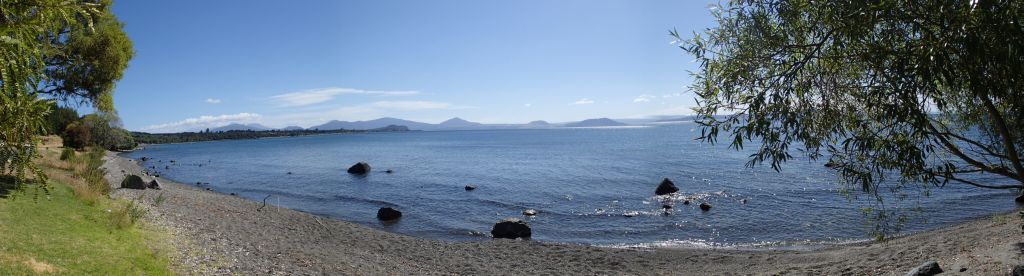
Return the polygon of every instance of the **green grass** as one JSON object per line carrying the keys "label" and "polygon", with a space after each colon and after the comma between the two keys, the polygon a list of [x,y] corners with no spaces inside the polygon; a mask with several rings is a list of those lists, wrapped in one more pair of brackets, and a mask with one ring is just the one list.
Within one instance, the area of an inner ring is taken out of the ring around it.
{"label": "green grass", "polygon": [[160,232],[137,227],[119,228],[112,224],[109,209],[114,209],[120,204],[109,200],[96,204],[89,204],[76,196],[70,187],[61,183],[51,182],[49,192],[30,186],[11,190],[6,197],[0,197],[0,275],[62,274],[69,275],[167,275],[172,274],[168,267],[168,257],[149,249],[160,242]]}

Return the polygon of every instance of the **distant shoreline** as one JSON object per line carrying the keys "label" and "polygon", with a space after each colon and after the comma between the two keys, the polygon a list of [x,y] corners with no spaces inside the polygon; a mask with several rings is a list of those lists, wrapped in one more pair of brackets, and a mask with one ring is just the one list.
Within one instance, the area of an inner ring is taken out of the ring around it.
{"label": "distant shoreline", "polygon": [[[207,274],[213,272],[239,272],[245,274],[289,273],[306,274],[421,274],[425,273],[484,274],[527,274],[546,273],[567,274],[713,274],[734,273],[775,274],[784,273],[832,275],[837,274],[902,274],[926,261],[937,260],[948,272],[964,268],[969,274],[1004,274],[1014,265],[1024,261],[1014,244],[1020,242],[1021,217],[1013,214],[1002,214],[924,232],[893,238],[884,242],[864,242],[832,246],[811,251],[668,248],[615,248],[527,241],[493,240],[470,242],[452,242],[419,238],[378,230],[358,224],[268,205],[264,207],[261,202],[205,190],[200,187],[178,183],[162,178],[156,178],[164,188],[160,190],[115,189],[112,196],[140,202],[149,209],[147,221],[171,229],[176,243],[186,249],[183,259],[175,260],[182,270]],[[139,163],[111,152],[106,159],[107,178],[115,187],[126,174],[143,174]],[[146,181],[155,178],[143,176]]]}

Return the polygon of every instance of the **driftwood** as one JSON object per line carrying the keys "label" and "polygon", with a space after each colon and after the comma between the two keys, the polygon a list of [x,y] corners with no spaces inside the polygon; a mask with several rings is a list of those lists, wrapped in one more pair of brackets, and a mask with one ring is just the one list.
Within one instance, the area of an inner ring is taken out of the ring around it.
{"label": "driftwood", "polygon": [[258,208],[257,209],[258,212],[263,208],[266,206],[266,200],[272,195],[267,195],[263,200],[263,205]]}

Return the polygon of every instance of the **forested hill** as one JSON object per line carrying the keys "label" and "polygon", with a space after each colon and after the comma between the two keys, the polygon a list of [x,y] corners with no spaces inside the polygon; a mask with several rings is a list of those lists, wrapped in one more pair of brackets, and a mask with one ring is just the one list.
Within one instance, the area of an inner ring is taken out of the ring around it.
{"label": "forested hill", "polygon": [[406,126],[394,126],[394,125],[381,128],[366,130],[347,130],[343,129],[335,130],[319,130],[315,129],[297,130],[262,130],[258,131],[250,130],[236,130],[217,132],[193,132],[171,133],[160,133],[130,132],[135,141],[142,144],[155,144],[172,143],[195,142],[219,140],[250,139],[277,137],[286,137],[325,134],[348,133],[385,132],[410,131]]}

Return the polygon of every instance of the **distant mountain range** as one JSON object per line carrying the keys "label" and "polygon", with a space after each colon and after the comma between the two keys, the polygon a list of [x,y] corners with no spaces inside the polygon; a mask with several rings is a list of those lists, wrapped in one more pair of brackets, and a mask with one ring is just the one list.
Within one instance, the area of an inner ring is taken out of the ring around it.
{"label": "distant mountain range", "polygon": [[600,118],[596,119],[589,119],[578,122],[565,123],[564,127],[600,127],[623,126],[627,126],[627,124],[606,118]]}
{"label": "distant mountain range", "polygon": [[258,124],[244,124],[232,123],[232,124],[210,129],[211,132],[224,132],[229,131],[248,130],[257,131],[270,130],[271,128]]}
{"label": "distant mountain range", "polygon": [[525,124],[486,124],[465,120],[457,117],[435,124],[419,122],[388,117],[364,121],[345,121],[333,120],[326,123],[305,128],[294,126],[276,129],[257,124],[245,124],[233,123],[225,126],[209,129],[213,132],[222,132],[236,130],[251,130],[255,131],[270,130],[296,131],[301,130],[361,130],[384,131],[404,131],[408,130],[429,131],[456,130],[486,130],[509,129],[539,129],[569,127],[614,127],[636,125],[643,125],[692,122],[695,116],[661,116],[647,119],[622,119],[616,120],[605,118],[588,119],[583,121],[559,123],[551,123],[541,120],[532,121]]}
{"label": "distant mountain range", "polygon": [[425,123],[394,118],[386,117],[378,119],[366,121],[342,121],[334,120],[323,124],[310,127],[306,129],[333,130],[341,129],[358,130],[367,130],[381,128],[389,126],[404,126],[411,130],[431,131],[448,130],[476,130],[499,129],[532,129],[562,127],[595,127],[626,126],[627,124],[606,118],[585,120],[580,122],[573,122],[562,124],[552,124],[542,120],[534,121],[524,124],[486,124],[468,121],[457,117],[435,124]]}

